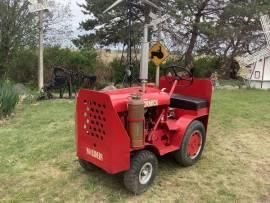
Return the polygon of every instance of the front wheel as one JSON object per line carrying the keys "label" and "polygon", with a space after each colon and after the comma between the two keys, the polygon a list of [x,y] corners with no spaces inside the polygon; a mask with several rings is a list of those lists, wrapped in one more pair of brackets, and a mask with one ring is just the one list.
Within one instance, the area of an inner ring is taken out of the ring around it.
{"label": "front wheel", "polygon": [[181,165],[185,167],[194,165],[200,158],[202,154],[204,147],[206,138],[206,134],[204,125],[199,121],[196,120],[191,123],[185,133],[180,150],[176,151],[175,154],[175,158],[177,162]]}
{"label": "front wheel", "polygon": [[132,157],[130,169],[124,174],[124,184],[127,189],[131,192],[135,194],[139,194],[145,192],[148,188],[153,182],[156,176],[158,168],[158,162],[156,156],[152,152],[145,150],[139,152]]}

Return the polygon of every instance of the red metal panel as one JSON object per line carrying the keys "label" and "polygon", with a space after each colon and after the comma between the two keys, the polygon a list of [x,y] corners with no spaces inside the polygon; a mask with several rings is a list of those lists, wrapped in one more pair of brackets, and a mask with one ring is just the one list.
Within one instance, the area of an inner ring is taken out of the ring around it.
{"label": "red metal panel", "polygon": [[101,168],[109,173],[113,174],[124,171],[129,169],[130,165],[130,139],[117,113],[114,109],[109,95],[105,93],[97,92],[86,90],[80,90],[77,100],[76,114],[77,136],[77,154],[78,158],[88,161]]}
{"label": "red metal panel", "polygon": [[[205,120],[204,124],[207,131],[208,121],[209,117],[207,115],[210,113],[211,102],[212,96],[212,84],[210,80],[196,79],[194,79],[193,85],[189,86],[189,82],[185,81],[180,81],[178,82],[178,86],[176,87],[174,92],[175,94],[179,94],[184,96],[188,96],[196,98],[204,99],[208,101],[208,108],[206,109],[200,110],[197,112],[188,111],[186,110],[182,111],[182,115],[188,114],[189,116],[195,113],[199,115],[193,117],[198,118],[203,116],[207,116]],[[167,76],[165,76],[160,79],[160,87],[161,89],[166,88],[166,92],[169,92],[173,84],[172,82],[172,78]],[[200,112],[203,111],[205,112]]]}
{"label": "red metal panel", "polygon": [[179,149],[182,144],[183,138],[186,131],[188,127],[191,123],[193,121],[197,118],[196,117],[191,115],[185,115],[181,117],[176,121],[176,122],[179,127],[179,130],[175,132],[174,136],[171,136],[171,141],[172,145],[178,147]]}
{"label": "red metal panel", "polygon": [[[169,121],[166,125],[170,135],[170,145],[166,146],[158,140],[154,140],[152,148],[153,146],[157,150],[160,155],[163,155],[168,153],[179,149],[182,143],[183,138],[186,131],[191,122],[197,119],[203,118],[203,122],[207,130],[210,105],[211,105],[212,89],[212,83],[208,80],[197,80],[195,79],[193,84],[187,88],[188,82],[182,81],[178,82],[178,85],[173,93],[178,94],[185,96],[188,96],[207,100],[209,105],[208,108],[204,108],[197,111],[188,110],[182,109],[175,109],[175,113],[178,119],[174,120],[167,120]],[[170,92],[173,82],[172,78],[162,77],[160,83],[160,89],[166,88],[166,92]],[[160,130],[154,135],[156,139],[162,135]]]}
{"label": "red metal panel", "polygon": [[[179,81],[177,86],[176,87],[174,92],[175,94],[179,94],[184,96],[188,96],[202,99],[206,99],[208,102],[210,108],[212,93],[212,85],[210,80],[206,80],[194,79],[194,81],[192,85],[188,87],[189,83],[190,82],[184,81]],[[173,83],[169,81],[173,81],[171,80],[173,79],[165,76],[160,79],[160,89],[166,88],[166,92],[168,92],[170,91],[173,84]]]}
{"label": "red metal panel", "polygon": [[[94,164],[112,174],[128,170],[130,166],[130,140],[126,130],[118,114],[127,111],[127,106],[128,100],[131,94],[138,93],[142,94],[143,99],[146,101],[148,100],[158,106],[157,111],[161,112],[163,110],[167,111],[167,108],[170,103],[170,98],[169,93],[173,84],[171,78],[162,77],[160,83],[160,88],[166,88],[166,93],[152,87],[148,87],[145,95],[140,92],[140,87],[136,87],[118,90],[103,92],[97,92],[86,90],[80,90],[77,102],[77,119],[76,123],[77,129],[77,156]],[[147,135],[152,139],[146,144],[146,147],[153,147],[155,151],[161,155],[177,150],[180,146],[185,132],[187,128],[193,120],[203,118],[203,122],[207,128],[209,110],[211,102],[212,90],[212,86],[210,80],[195,80],[191,86],[187,87],[184,81],[180,81],[177,86],[174,93],[197,98],[205,99],[209,102],[209,107],[195,111],[180,109],[175,109],[175,113],[178,119],[173,120],[168,122],[162,121],[152,136]]]}
{"label": "red metal panel", "polygon": [[144,94],[140,91],[141,89],[141,87],[134,87],[130,88],[122,89],[110,91],[105,92],[110,96],[110,97],[112,104],[116,112],[125,112],[127,111],[127,107],[128,99],[130,98],[131,94],[142,94],[142,96],[143,100],[147,101],[148,100],[156,100],[158,104],[158,106],[167,105],[169,105],[170,101],[170,99],[169,95],[161,92],[160,91],[158,88],[152,88],[148,87],[146,90],[146,93]]}

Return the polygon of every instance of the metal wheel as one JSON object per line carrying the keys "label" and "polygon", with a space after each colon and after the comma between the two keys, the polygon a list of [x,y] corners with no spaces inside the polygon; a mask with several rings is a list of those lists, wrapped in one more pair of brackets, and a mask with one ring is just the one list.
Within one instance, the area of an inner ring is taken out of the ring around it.
{"label": "metal wheel", "polygon": [[188,155],[191,159],[195,159],[199,154],[201,150],[202,144],[202,135],[200,131],[196,130],[197,131],[194,131],[189,140],[188,145],[188,149],[187,151]]}
{"label": "metal wheel", "polygon": [[205,127],[204,127],[203,123],[197,120],[196,120],[191,123],[186,131],[182,142],[181,143],[180,149],[174,153],[176,161],[181,165],[184,166],[191,166],[195,164],[200,158],[202,154],[204,148],[206,137]]}
{"label": "metal wheel", "polygon": [[150,179],[152,175],[153,169],[153,167],[151,163],[149,162],[147,163],[145,163],[141,169],[140,171],[139,178],[139,182],[142,184],[147,184],[145,183],[149,182]]}
{"label": "metal wheel", "polygon": [[131,161],[131,165],[129,170],[125,172],[124,177],[124,184],[127,189],[131,192],[135,194],[139,194],[142,193],[148,189],[148,188],[153,182],[155,178],[157,173],[158,163],[156,156],[152,152],[145,150],[137,152],[132,158]]}

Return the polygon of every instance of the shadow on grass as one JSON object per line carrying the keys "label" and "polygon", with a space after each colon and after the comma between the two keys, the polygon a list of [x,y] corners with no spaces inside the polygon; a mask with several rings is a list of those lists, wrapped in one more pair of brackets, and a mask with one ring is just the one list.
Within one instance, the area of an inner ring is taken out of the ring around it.
{"label": "shadow on grass", "polygon": [[[123,182],[123,178],[124,172],[115,175],[111,175],[99,168],[96,168],[90,171],[86,171],[80,167],[79,163],[76,161],[76,170],[74,175],[84,176],[83,183],[83,187],[90,192],[101,192],[107,197],[106,200],[115,201],[113,200],[129,199],[135,196],[133,194],[126,190]],[[168,155],[158,158],[159,162],[158,174],[156,178],[162,180],[164,175],[169,174],[174,174],[176,170],[180,170],[184,167],[180,167],[175,161],[172,155],[168,153]],[[151,187],[153,187],[157,181],[156,180]],[[148,189],[151,190],[151,188]]]}

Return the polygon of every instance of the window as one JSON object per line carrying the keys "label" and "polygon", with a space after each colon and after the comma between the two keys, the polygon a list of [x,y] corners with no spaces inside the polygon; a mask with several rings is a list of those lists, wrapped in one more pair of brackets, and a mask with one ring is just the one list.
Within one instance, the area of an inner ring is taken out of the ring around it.
{"label": "window", "polygon": [[256,71],[255,74],[255,79],[260,79],[260,71]]}

